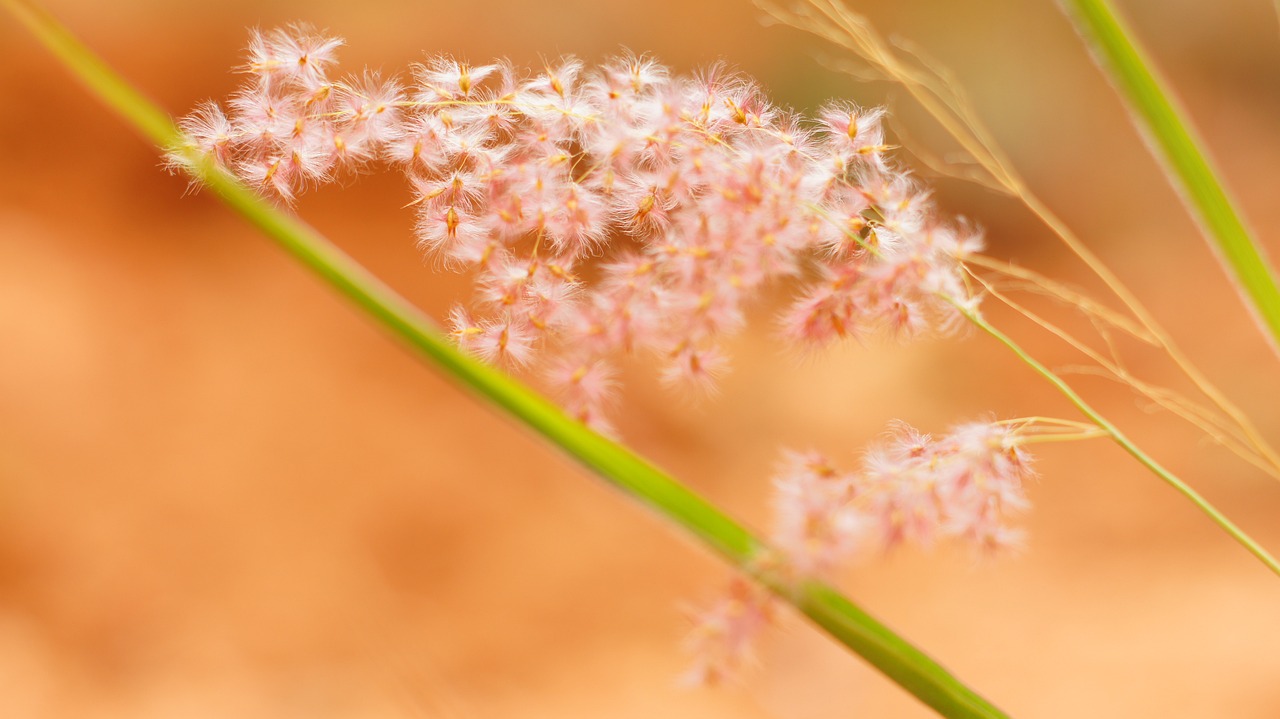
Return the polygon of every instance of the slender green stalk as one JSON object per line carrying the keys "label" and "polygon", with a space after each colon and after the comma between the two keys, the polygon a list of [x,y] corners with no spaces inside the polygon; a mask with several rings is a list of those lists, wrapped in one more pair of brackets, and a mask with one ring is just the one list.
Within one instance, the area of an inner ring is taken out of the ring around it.
{"label": "slender green stalk", "polygon": [[[296,217],[279,211],[230,176],[206,163],[195,163],[202,180],[226,202],[458,385],[503,411],[609,483],[621,489],[686,530],[739,569],[751,575],[831,635],[944,717],[994,719],[1007,716],[948,673],[945,669],[826,584],[811,582],[795,585],[763,568],[768,564],[758,560],[767,548],[743,527],[684,485],[627,449],[595,433],[564,415],[551,403],[513,379],[459,352],[422,313]],[[0,0],[1,4],[46,45],[88,88],[161,148],[173,147],[179,135],[167,116],[112,71],[48,14],[19,0]]]}
{"label": "slender green stalk", "polygon": [[1092,47],[1098,60],[1126,101],[1137,123],[1159,155],[1167,172],[1201,226],[1202,231],[1228,267],[1242,293],[1246,296],[1256,317],[1266,330],[1274,348],[1280,351],[1280,293],[1275,274],[1204,152],[1204,143],[1196,134],[1137,40],[1107,0],[1062,0],[1080,33]]}
{"label": "slender green stalk", "polygon": [[1280,563],[1259,544],[1186,483],[1156,461],[1134,443],[1117,427],[1090,405],[1062,378],[1029,354],[1009,337],[986,321],[980,314],[958,302],[951,302],[973,324],[1003,344],[1017,355],[1021,360],[1053,385],[1078,409],[1135,459],[1189,500],[1228,534],[1276,574],[1280,576]]}

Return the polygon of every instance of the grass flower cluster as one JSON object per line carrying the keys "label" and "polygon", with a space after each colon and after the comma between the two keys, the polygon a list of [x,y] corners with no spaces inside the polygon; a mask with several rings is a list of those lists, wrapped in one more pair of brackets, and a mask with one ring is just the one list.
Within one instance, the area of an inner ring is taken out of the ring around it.
{"label": "grass flower cluster", "polygon": [[[1035,476],[1027,446],[1032,439],[1085,437],[1089,435],[1037,433],[1034,428],[1059,429],[1044,421],[1024,420],[1016,422],[972,422],[959,425],[943,436],[933,438],[900,421],[893,424],[882,441],[867,448],[859,471],[844,471],[820,452],[786,452],[774,477],[772,545],[776,554],[761,560],[777,562],[783,572],[794,579],[829,576],[860,554],[888,550],[907,542],[928,548],[941,538],[957,539],[984,555],[1018,546],[1022,532],[1009,524],[1013,516],[1029,507],[1025,484]],[[694,650],[695,665],[689,676],[710,683],[740,678],[743,671],[754,664],[754,644],[775,614],[774,601],[765,591],[752,590],[735,579],[714,602],[693,614],[695,625],[688,647]]]}
{"label": "grass flower cluster", "polygon": [[205,104],[181,123],[191,145],[263,192],[291,201],[303,188],[354,172],[395,168],[407,177],[421,247],[444,267],[474,273],[475,301],[451,313],[452,333],[464,349],[510,368],[537,368],[571,414],[605,432],[618,355],[653,351],[666,381],[708,389],[729,363],[722,340],[745,326],[747,308],[768,283],[790,279],[796,298],[782,321],[781,334],[796,347],[811,347],[881,328],[900,336],[953,326],[959,315],[941,296],[977,303],[964,286],[957,258],[980,244],[973,228],[941,219],[923,186],[889,160],[880,122],[883,111],[836,102],[808,120],[772,105],[758,85],[719,66],[682,78],[648,57],[622,56],[590,70],[572,57],[523,75],[505,62],[475,66],[441,55],[413,68],[411,83],[364,74],[331,79],[340,40],[294,28],[254,34],[244,69],[250,80],[226,105]]}

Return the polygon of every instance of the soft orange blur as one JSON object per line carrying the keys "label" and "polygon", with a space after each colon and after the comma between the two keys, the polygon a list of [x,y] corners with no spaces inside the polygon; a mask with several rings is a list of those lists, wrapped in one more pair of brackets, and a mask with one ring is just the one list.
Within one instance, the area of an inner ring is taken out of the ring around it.
{"label": "soft orange blur", "polygon": [[[745,686],[693,691],[677,688],[684,604],[714,595],[728,570],[681,535],[430,372],[206,193],[184,196],[184,181],[161,171],[156,153],[99,106],[6,16],[0,26],[0,717],[788,717],[926,717],[928,710],[798,619],[788,617],[762,648],[762,667]],[[865,563],[841,578],[851,596],[1016,717],[1280,716],[1280,583],[1179,497],[1113,447],[1100,442],[1044,448],[1024,555],[976,565],[962,550],[908,551]],[[858,7],[951,67],[1026,178],[1148,301],[1186,347],[1275,441],[1280,439],[1280,371],[1209,252],[1054,3],[876,1]],[[860,84],[824,68],[839,57],[791,29],[763,27],[749,2],[394,2],[48,2],[50,10],[174,115],[231,90],[247,28],[304,20],[347,38],[342,66],[400,70],[429,50],[536,65],[540,57],[571,52],[595,61],[622,48],[651,52],[683,72],[723,58],[760,79],[781,103],[811,109],[828,96],[893,105],[898,142],[949,151],[927,119],[888,85]],[[780,445],[822,448],[847,462],[894,417],[931,431],[974,416],[1076,415],[1040,381],[984,336],[893,346],[849,346],[805,362],[780,352],[768,333],[772,308],[762,308],[718,399],[691,404],[636,371],[620,420],[627,441],[752,524],[765,522],[768,472]],[[1275,171],[1280,165],[1280,26],[1269,3],[1123,2],[1180,92],[1260,235],[1280,257]],[[460,278],[434,273],[413,246],[402,181],[386,174],[313,194],[298,212],[437,317],[467,291]],[[1111,381],[1071,375],[1113,417],[1272,549],[1280,552],[1280,486]],[[952,179],[937,180],[941,204],[986,226],[994,253],[1098,289],[1016,203]],[[991,303],[989,312],[1056,368],[1080,365],[1082,358]],[[1165,360],[1138,352],[1130,369],[1156,382],[1185,388]]]}

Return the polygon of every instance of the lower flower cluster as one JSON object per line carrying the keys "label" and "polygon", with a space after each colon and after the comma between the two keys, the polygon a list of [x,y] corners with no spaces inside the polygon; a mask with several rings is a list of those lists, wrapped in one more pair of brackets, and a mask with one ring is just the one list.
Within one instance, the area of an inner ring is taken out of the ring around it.
{"label": "lower flower cluster", "polygon": [[[775,475],[773,546],[758,562],[760,570],[792,582],[828,577],[859,553],[888,550],[905,543],[928,547],[945,537],[968,543],[977,553],[988,554],[1019,545],[1021,532],[1009,524],[1011,517],[1027,508],[1026,483],[1035,476],[1026,446],[1029,422],[968,422],[935,439],[901,422],[892,424],[884,440],[868,449],[857,472],[841,470],[819,452],[787,452]],[[722,597],[693,615],[694,624],[687,647],[694,657],[688,679],[710,684],[736,678],[755,661],[754,645],[776,612],[771,594],[735,577]]]}

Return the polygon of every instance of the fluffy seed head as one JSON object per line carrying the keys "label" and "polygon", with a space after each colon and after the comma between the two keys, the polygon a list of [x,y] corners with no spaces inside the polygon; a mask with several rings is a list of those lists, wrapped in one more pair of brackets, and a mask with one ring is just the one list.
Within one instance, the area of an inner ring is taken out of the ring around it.
{"label": "fluffy seed head", "polygon": [[[809,121],[772,104],[760,85],[719,65],[692,76],[679,76],[647,56],[624,55],[593,69],[570,57],[522,75],[505,62],[478,65],[443,55],[415,67],[408,83],[367,72],[333,79],[339,41],[299,26],[253,34],[246,66],[251,79],[226,105],[205,104],[183,122],[189,146],[173,155],[172,164],[186,167],[192,153],[203,153],[264,193],[289,201],[311,185],[390,166],[408,174],[420,247],[445,267],[474,273],[479,293],[471,315],[454,317],[457,341],[480,356],[515,367],[537,364],[605,367],[620,353],[654,351],[666,381],[708,390],[729,364],[723,342],[744,327],[752,300],[771,285],[785,281],[798,287],[781,332],[794,346],[811,347],[876,332],[905,337],[954,325],[953,303],[972,305],[955,260],[973,246],[971,230],[941,221],[924,187],[890,161],[882,127],[883,111],[834,102]],[[595,417],[603,405],[571,386],[574,372],[546,372],[575,413]]]}

